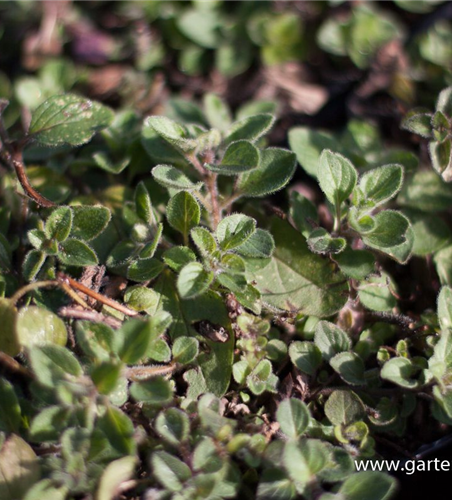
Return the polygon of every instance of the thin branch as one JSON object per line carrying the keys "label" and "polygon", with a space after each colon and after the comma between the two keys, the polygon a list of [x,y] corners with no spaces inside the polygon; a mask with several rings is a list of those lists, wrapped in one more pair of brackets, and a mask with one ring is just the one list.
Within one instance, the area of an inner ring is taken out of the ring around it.
{"label": "thin branch", "polygon": [[84,285],[83,285],[69,276],[61,272],[57,274],[57,279],[59,283],[63,283],[74,289],[79,291],[85,294],[99,302],[104,304],[117,310],[125,315],[133,317],[139,315],[139,313],[119,303],[112,299],[92,290]]}
{"label": "thin branch", "polygon": [[173,363],[167,365],[158,365],[138,366],[134,366],[126,368],[125,373],[126,378],[135,381],[140,381],[148,379],[157,376],[168,375],[177,369],[177,364]]}
{"label": "thin branch", "polygon": [[56,287],[61,286],[58,282],[54,280],[48,280],[44,281],[37,281],[29,284],[19,289],[10,299],[11,303],[14,305],[25,295],[31,291],[41,288]]}
{"label": "thin branch", "polygon": [[119,329],[122,325],[121,321],[113,317],[106,316],[96,311],[90,310],[85,310],[79,309],[72,307],[63,307],[58,311],[59,315],[65,318],[84,320],[90,321],[96,323],[102,323],[107,325],[114,329]]}
{"label": "thin branch", "polygon": [[32,374],[27,368],[23,366],[19,363],[12,357],[1,351],[0,352],[0,365],[12,372],[28,378],[33,378]]}
{"label": "thin branch", "polygon": [[212,210],[213,229],[216,229],[220,221],[221,217],[221,211],[218,200],[217,174],[213,173],[210,173],[207,182],[208,187],[210,194],[210,198]]}

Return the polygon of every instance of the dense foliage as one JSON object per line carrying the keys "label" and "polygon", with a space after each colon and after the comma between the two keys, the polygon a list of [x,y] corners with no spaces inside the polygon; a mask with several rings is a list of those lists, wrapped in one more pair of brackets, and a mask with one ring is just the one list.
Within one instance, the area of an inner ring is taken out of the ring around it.
{"label": "dense foliage", "polygon": [[[280,101],[256,99],[231,106],[217,92],[198,90],[189,100],[171,96],[163,109],[136,94],[137,85],[154,85],[169,59],[193,79],[210,71],[228,78],[262,67],[312,58],[307,40],[315,40],[314,50],[333,65],[351,65],[358,71],[375,71],[375,59],[404,36],[404,25],[391,11],[375,17],[377,6],[357,4],[328,8],[326,3],[303,6],[318,21],[315,34],[291,4],[198,2],[118,2],[116,14],[128,27],[144,16],[158,35],[154,45],[139,45],[129,82],[117,96],[103,95],[103,103],[83,95],[92,66],[112,61],[132,43],[126,33],[96,55],[102,60],[75,65],[70,58],[48,56],[34,75],[0,75],[0,405],[0,496],[1,500],[150,499],[304,498],[315,500],[387,500],[396,492],[396,480],[385,472],[355,472],[358,461],[413,457],[420,445],[448,434],[452,423],[452,182],[452,92],[450,70],[442,70],[437,47],[450,51],[452,28],[443,21],[408,39],[409,55],[416,63],[418,82],[396,71],[387,93],[404,101],[401,141],[389,141],[376,122],[357,113],[334,131],[295,122],[288,132]],[[436,3],[399,1],[390,5],[408,15],[433,10]],[[10,27],[22,24],[22,2],[8,2]],[[433,73],[438,95],[423,94],[423,80]],[[61,28],[74,38],[74,18]],[[78,4],[70,15],[87,16]]]}

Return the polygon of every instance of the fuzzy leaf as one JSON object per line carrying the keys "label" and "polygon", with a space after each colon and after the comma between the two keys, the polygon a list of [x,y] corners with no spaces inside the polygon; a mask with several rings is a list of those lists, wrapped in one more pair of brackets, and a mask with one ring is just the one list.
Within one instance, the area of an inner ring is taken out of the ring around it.
{"label": "fuzzy leaf", "polygon": [[269,148],[262,151],[259,167],[247,173],[241,174],[238,186],[238,190],[243,196],[254,197],[261,197],[272,193],[281,189],[289,182],[293,175],[296,167],[296,158],[294,154],[286,150],[278,148]]}
{"label": "fuzzy leaf", "polygon": [[126,456],[109,463],[105,468],[100,479],[95,498],[97,500],[110,500],[117,497],[121,492],[121,485],[132,477],[136,463],[136,458],[132,456]]}
{"label": "fuzzy leaf", "polygon": [[166,265],[176,272],[179,273],[185,265],[196,261],[196,256],[193,251],[189,248],[184,246],[176,246],[169,249],[164,253],[162,257]]}
{"label": "fuzzy leaf", "polygon": [[309,375],[313,376],[322,363],[322,354],[318,347],[313,342],[303,341],[296,341],[291,343],[289,350],[289,355],[292,362],[296,367],[299,370]]}
{"label": "fuzzy leaf", "polygon": [[199,190],[202,186],[202,182],[193,183],[184,173],[177,169],[169,165],[158,165],[152,169],[152,175],[157,182],[161,185],[167,188],[190,191],[195,190]]}
{"label": "fuzzy leaf", "polygon": [[208,121],[211,127],[216,128],[222,131],[226,131],[230,127],[231,123],[231,114],[229,109],[227,105],[221,98],[214,94],[209,93],[204,96],[203,102],[205,114]]}
{"label": "fuzzy leaf", "polygon": [[365,413],[364,405],[356,394],[352,391],[340,390],[335,390],[330,396],[325,404],[325,413],[327,417],[333,425],[348,425],[361,419]]}
{"label": "fuzzy leaf", "polygon": [[173,396],[173,390],[169,381],[162,377],[158,376],[148,380],[140,382],[134,382],[130,389],[131,396],[137,401],[158,405],[162,405],[170,402]]}
{"label": "fuzzy leaf", "polygon": [[359,187],[364,195],[366,202],[371,202],[373,206],[378,206],[392,199],[401,189],[403,182],[403,168],[399,165],[386,165],[367,172],[362,176],[359,183]]}
{"label": "fuzzy leaf", "polygon": [[344,276],[336,271],[329,261],[312,253],[308,248],[304,237],[286,222],[274,218],[271,225],[271,232],[274,236],[276,248],[271,259],[247,259],[248,279],[257,281],[256,288],[261,292],[263,301],[281,309],[301,312],[319,317],[330,316],[339,310],[347,300],[347,286]]}
{"label": "fuzzy leaf", "polygon": [[325,150],[321,153],[318,174],[319,185],[329,201],[334,205],[339,205],[349,197],[355,186],[357,181],[357,174],[356,170],[350,161],[346,158],[338,153],[334,153],[329,150]]}
{"label": "fuzzy leaf", "polygon": [[60,251],[57,256],[58,258],[63,264],[73,266],[90,266],[98,264],[98,258],[92,248],[82,241],[74,238],[69,238],[60,244]]}
{"label": "fuzzy leaf", "polygon": [[130,319],[122,325],[121,329],[117,333],[115,338],[116,350],[120,359],[127,364],[133,364],[137,362],[146,355],[146,352],[152,340],[157,336],[156,332],[153,332],[151,325],[151,321],[142,321],[138,319]]}
{"label": "fuzzy leaf", "polygon": [[440,325],[443,330],[448,329],[452,329],[452,289],[449,287],[442,287],[440,293],[438,297],[438,320]]}
{"label": "fuzzy leaf", "polygon": [[155,427],[158,434],[166,441],[174,446],[178,446],[182,442],[186,441],[189,435],[190,425],[190,420],[186,413],[176,408],[168,408],[160,413],[157,417],[155,423]]}
{"label": "fuzzy leaf", "polygon": [[181,297],[185,299],[192,299],[203,293],[208,289],[214,278],[213,272],[204,270],[203,265],[197,262],[193,262],[186,265],[181,271],[178,277],[177,286],[178,291]]}
{"label": "fuzzy leaf", "polygon": [[26,281],[30,281],[34,280],[42,267],[46,259],[46,255],[44,252],[37,250],[32,250],[27,253],[22,266],[22,270],[23,276]]}
{"label": "fuzzy leaf", "polygon": [[50,311],[41,307],[30,306],[21,308],[17,316],[17,337],[21,346],[28,348],[34,345],[49,343],[64,346],[66,345],[68,335],[65,324],[57,315]]}
{"label": "fuzzy leaf", "polygon": [[370,231],[363,234],[362,235],[363,242],[370,247],[379,249],[390,248],[403,243],[406,239],[406,234],[410,226],[410,222],[404,215],[399,212],[390,210],[386,210],[378,213],[374,218],[374,228]]}
{"label": "fuzzy leaf", "polygon": [[218,225],[215,234],[220,246],[224,250],[231,250],[245,243],[256,231],[256,221],[250,217],[242,214],[235,214],[225,217]]}
{"label": "fuzzy leaf", "polygon": [[276,414],[277,420],[281,427],[283,433],[290,438],[296,439],[302,436],[308,426],[310,419],[310,414],[306,405],[298,399],[292,398],[281,401]]}
{"label": "fuzzy leaf", "polygon": [[147,258],[135,261],[130,264],[127,271],[127,277],[133,281],[142,282],[148,281],[153,279],[157,277],[163,270],[165,266],[161,261],[155,258]]}
{"label": "fuzzy leaf", "polygon": [[365,383],[364,376],[365,366],[363,361],[359,355],[353,352],[342,352],[337,354],[332,358],[330,360],[330,365],[341,377],[346,383],[353,385],[362,385]]}
{"label": "fuzzy leaf", "polygon": [[431,137],[432,133],[432,128],[431,123],[432,113],[418,112],[415,110],[413,110],[407,114],[402,121],[401,128],[421,136],[427,138]]}
{"label": "fuzzy leaf", "polygon": [[144,123],[144,127],[153,129],[158,135],[177,150],[183,153],[188,153],[193,151],[197,146],[197,142],[195,139],[189,138],[186,128],[170,119],[163,116],[151,116],[146,119]]}
{"label": "fuzzy leaf", "polygon": [[199,224],[201,211],[200,212],[200,207],[197,201],[191,194],[186,191],[181,191],[172,197],[169,202],[167,208],[167,218],[170,225],[184,235],[188,235],[191,229]]}
{"label": "fuzzy leaf", "polygon": [[88,142],[94,134],[110,125],[114,117],[113,111],[102,104],[71,94],[50,97],[33,112],[28,134],[45,146],[57,146],[63,144],[67,144],[75,146]]}
{"label": "fuzzy leaf", "polygon": [[419,382],[412,377],[417,370],[410,359],[399,357],[389,359],[383,366],[380,373],[381,378],[382,378],[403,387],[411,389],[415,388],[419,386]]}
{"label": "fuzzy leaf", "polygon": [[232,124],[224,141],[227,145],[240,140],[255,141],[268,132],[272,127],[275,121],[274,115],[269,114],[259,114],[247,117]]}
{"label": "fuzzy leaf", "polygon": [[362,471],[349,476],[339,489],[339,495],[348,500],[362,500],[364,497],[367,500],[388,500],[392,497],[397,485],[395,478],[381,472],[375,471]]}
{"label": "fuzzy leaf", "polygon": [[273,237],[270,232],[259,228],[257,228],[255,232],[243,243],[234,249],[236,252],[246,257],[263,258],[271,257],[275,248],[275,243]]}
{"label": "fuzzy leaf", "polygon": [[172,347],[172,353],[174,361],[181,364],[189,364],[193,362],[196,358],[198,354],[199,350],[199,342],[195,338],[182,336],[176,339]]}
{"label": "fuzzy leaf", "polygon": [[308,246],[311,251],[318,254],[337,254],[341,252],[345,249],[347,243],[345,239],[341,237],[339,238],[332,237],[324,228],[317,228],[309,234],[307,241]]}
{"label": "fuzzy leaf", "polygon": [[322,354],[323,358],[328,361],[337,354],[341,352],[350,350],[352,345],[349,336],[342,330],[334,324],[326,321],[320,321],[317,325],[315,332],[315,344]]}
{"label": "fuzzy leaf", "polygon": [[65,241],[70,234],[73,222],[73,213],[70,207],[66,207],[62,206],[64,207],[59,207],[53,211],[46,221],[45,230],[47,238],[51,239],[55,239],[60,242]]}
{"label": "fuzzy leaf", "polygon": [[259,166],[260,156],[259,151],[250,141],[240,140],[230,144],[226,150],[222,160],[217,164],[207,164],[204,166],[213,172],[224,175],[238,175],[255,169]]}
{"label": "fuzzy leaf", "polygon": [[73,214],[73,221],[72,225],[71,236],[85,241],[89,241],[97,237],[104,231],[111,219],[111,214],[108,208],[101,206],[72,206]]}
{"label": "fuzzy leaf", "polygon": [[216,241],[214,237],[211,232],[207,229],[202,227],[196,227],[191,230],[190,234],[193,241],[198,249],[200,253],[203,257],[210,256],[219,249]]}

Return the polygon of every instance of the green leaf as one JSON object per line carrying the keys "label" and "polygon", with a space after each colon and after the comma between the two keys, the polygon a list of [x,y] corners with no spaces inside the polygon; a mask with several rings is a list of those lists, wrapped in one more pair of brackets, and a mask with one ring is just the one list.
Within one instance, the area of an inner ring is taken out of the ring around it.
{"label": "green leaf", "polygon": [[231,123],[231,114],[229,109],[227,105],[221,98],[216,95],[211,93],[206,93],[203,100],[205,114],[208,121],[211,127],[216,128],[224,132],[230,127]]}
{"label": "green leaf", "polygon": [[98,427],[105,435],[113,448],[123,455],[133,455],[136,449],[136,445],[134,439],[134,427],[132,422],[129,417],[118,408],[111,406],[107,406],[104,414],[98,420]]}
{"label": "green leaf", "polygon": [[93,154],[92,158],[95,164],[101,169],[113,174],[120,174],[123,170],[129,166],[131,161],[131,157],[127,156],[119,161],[115,162],[111,161],[107,153],[100,151],[100,152]]}
{"label": "green leaf", "polygon": [[262,293],[262,300],[280,309],[303,312],[301,313],[320,317],[329,316],[340,310],[347,300],[347,284],[343,275],[335,270],[331,262],[312,253],[307,246],[305,238],[288,223],[279,219],[273,218],[271,226],[271,232],[274,236],[276,248],[271,259],[247,259],[248,279],[257,281],[256,288]]}
{"label": "green leaf", "polygon": [[139,319],[130,319],[122,325],[120,330],[116,334],[115,343],[116,341],[116,350],[121,360],[128,364],[132,364],[136,363],[145,356],[149,345],[153,339],[153,333],[150,321],[143,321]]}
{"label": "green leaf", "polygon": [[318,223],[318,215],[316,206],[309,200],[297,191],[293,190],[290,194],[290,215],[293,220],[295,227],[307,238],[313,229],[314,225]]}
{"label": "green leaf", "polygon": [[365,366],[363,361],[359,355],[353,352],[342,352],[337,354],[332,358],[330,360],[330,365],[341,377],[346,383],[353,385],[365,385],[364,373],[365,371]]}
{"label": "green leaf", "polygon": [[[162,257],[165,264],[169,267],[174,271],[178,273],[181,271],[183,267],[191,262],[196,262],[196,256],[193,251],[189,248],[185,246],[175,246],[165,251]],[[193,231],[198,228],[195,228]]]}
{"label": "green leaf", "polygon": [[452,185],[445,182],[434,172],[429,170],[416,171],[414,175],[406,179],[397,200],[399,205],[417,209],[427,212],[438,212],[448,209],[452,204]]}
{"label": "green leaf", "polygon": [[370,276],[360,284],[358,295],[361,302],[364,306],[372,310],[379,311],[389,311],[394,308],[397,304],[396,298],[394,296],[391,292],[393,285],[389,275],[383,273],[379,276],[375,275]]}
{"label": "green leaf", "polygon": [[328,361],[337,354],[351,349],[352,345],[351,341],[348,335],[335,324],[325,321],[320,321],[317,325],[315,332],[315,344],[322,354],[323,358]]}
{"label": "green leaf", "polygon": [[154,218],[151,199],[148,191],[144,183],[142,181],[137,184],[134,194],[135,207],[137,215],[146,223],[151,225],[154,221]]}
{"label": "green leaf", "polygon": [[271,362],[267,359],[262,359],[256,366],[246,378],[246,382],[251,392],[256,395],[260,395],[269,388],[268,386],[268,382],[271,381],[273,375]]}
{"label": "green leaf", "polygon": [[200,263],[196,262],[192,262],[184,266],[179,275],[177,281],[177,288],[181,297],[185,299],[192,299],[202,294],[208,289],[214,278],[214,275],[212,271],[206,271]]}
{"label": "green leaf", "polygon": [[235,248],[236,252],[246,257],[261,258],[267,258],[272,256],[275,248],[275,244],[274,239],[270,232],[259,228],[257,228],[255,232],[242,244]]}
{"label": "green leaf", "polygon": [[324,410],[327,417],[333,425],[347,425],[360,420],[364,416],[365,412],[364,406],[360,399],[354,392],[346,390],[335,390],[330,396],[325,404]]}
{"label": "green leaf", "polygon": [[403,182],[403,167],[399,165],[386,165],[367,172],[362,176],[359,183],[359,187],[364,195],[366,203],[371,202],[373,206],[378,206],[385,203],[394,197],[401,189]]}
{"label": "green leaf", "polygon": [[403,243],[406,239],[406,234],[410,226],[409,220],[400,212],[389,210],[385,210],[375,215],[374,220],[375,224],[374,229],[362,235],[363,242],[370,247],[379,249],[390,248]]}
{"label": "green leaf", "polygon": [[13,385],[8,381],[2,377],[0,377],[0,399],[2,403],[0,406],[0,431],[8,433],[19,433],[21,425],[21,409]]}
{"label": "green leaf", "polygon": [[443,330],[452,329],[452,289],[449,287],[442,287],[440,293],[438,297],[438,319],[440,326]]}
{"label": "green leaf", "polygon": [[182,461],[170,454],[164,451],[155,451],[151,457],[151,463],[154,475],[158,482],[170,491],[177,492],[183,490],[183,483],[191,477],[191,472],[189,467]]}
{"label": "green leaf", "polygon": [[30,281],[34,280],[41,269],[46,259],[46,255],[44,252],[37,250],[30,250],[26,255],[22,267],[22,272],[23,276],[26,281]]}
{"label": "green leaf", "polygon": [[82,375],[82,369],[76,357],[67,349],[61,346],[54,344],[47,344],[39,346],[36,345],[30,348],[29,353],[30,364],[37,379],[40,383],[51,388],[55,387],[57,383],[69,376],[78,377]]}
{"label": "green leaf", "polygon": [[107,395],[114,391],[117,386],[121,371],[122,366],[120,364],[112,362],[104,362],[99,364],[92,369],[90,374],[91,378],[100,394]]}
{"label": "green leaf", "polygon": [[181,191],[171,198],[167,206],[167,218],[170,225],[184,235],[188,235],[191,229],[199,224],[201,212],[200,207],[196,199],[191,194],[186,191]]}
{"label": "green leaf", "polygon": [[296,167],[296,158],[294,154],[286,150],[278,148],[269,148],[262,151],[259,167],[247,173],[242,174],[239,179],[238,188],[239,192],[244,196],[253,197],[261,197],[275,192],[283,188],[289,182],[293,175]]}
{"label": "green leaf", "polygon": [[216,241],[214,237],[211,232],[207,229],[202,227],[196,227],[191,230],[190,234],[193,241],[198,249],[200,253],[203,257],[210,256],[219,249]]}
{"label": "green leaf", "polygon": [[0,298],[0,323],[2,326],[2,333],[0,336],[0,350],[13,357],[20,353],[21,347],[18,340],[16,327],[17,317],[17,311],[10,299]]}
{"label": "green leaf", "polygon": [[2,446],[0,452],[0,497],[3,500],[13,500],[22,499],[32,485],[38,482],[41,477],[41,468],[37,457],[30,445],[17,435],[12,434],[2,441]]}
{"label": "green leaf", "polygon": [[364,498],[367,500],[389,500],[393,495],[396,489],[396,479],[384,473],[376,471],[362,471],[349,476],[339,489],[339,494],[348,500],[361,500]]}
{"label": "green leaf", "polygon": [[173,397],[173,390],[170,382],[161,376],[158,376],[145,381],[133,383],[130,388],[130,395],[137,401],[158,405],[162,405],[170,402]]}
{"label": "green leaf", "polygon": [[57,406],[49,406],[41,410],[34,418],[31,424],[30,431],[30,438],[32,442],[57,442],[64,431],[68,428],[70,415],[70,409],[59,405]]}
{"label": "green leaf", "polygon": [[71,266],[90,266],[98,264],[98,258],[92,248],[82,241],[74,238],[69,238],[60,244],[60,251],[57,256],[58,258],[63,264]]}
{"label": "green leaf", "polygon": [[28,348],[35,345],[39,345],[47,343],[65,346],[67,342],[68,334],[65,324],[57,315],[46,309],[40,307],[31,306],[21,308],[17,316],[17,321],[16,325],[17,333],[17,338],[21,346]]}
{"label": "green leaf", "polygon": [[254,170],[259,166],[260,158],[259,150],[251,142],[244,140],[238,140],[238,141],[231,143],[226,150],[222,159],[218,164],[206,164],[205,167],[214,173],[225,175],[237,175]]}
{"label": "green leaf", "polygon": [[446,182],[450,182],[452,178],[452,174],[451,170],[452,166],[452,144],[450,139],[446,139],[446,140],[440,143],[440,142],[431,141],[429,144],[429,150],[430,156],[432,163],[433,168],[439,173]]}
{"label": "green leaf", "polygon": [[290,438],[296,439],[303,435],[308,426],[310,419],[310,414],[306,405],[298,399],[292,398],[281,401],[276,414],[277,420],[279,423],[283,433]]}
{"label": "green leaf", "polygon": [[169,188],[188,191],[197,190],[201,188],[203,184],[199,182],[195,184],[181,171],[169,165],[158,165],[152,169],[152,175],[157,182],[164,187]]}
{"label": "green leaf", "polygon": [[174,342],[172,349],[173,360],[178,363],[183,364],[190,364],[195,360],[198,355],[199,351],[199,342],[195,338],[182,336],[177,338]]}
{"label": "green leaf", "polygon": [[74,206],[72,208],[74,217],[72,226],[71,235],[72,236],[80,240],[89,241],[97,237],[104,231],[111,219],[111,214],[109,209],[103,206]]}
{"label": "green leaf", "polygon": [[225,144],[228,145],[236,141],[243,140],[254,142],[269,131],[272,127],[275,121],[275,117],[273,115],[264,113],[246,117],[232,124],[224,141]]}
{"label": "green leaf", "polygon": [[346,158],[338,153],[334,153],[329,150],[324,150],[321,155],[318,171],[318,178],[320,186],[327,198],[333,205],[338,206],[350,196],[357,182],[357,171],[351,162]]}
{"label": "green leaf", "polygon": [[402,212],[409,218],[414,235],[414,243],[412,249],[413,255],[424,257],[437,251],[444,247],[451,239],[452,234],[450,229],[444,220],[433,214],[427,214],[416,210],[406,209]]}
{"label": "green leaf", "polygon": [[341,237],[337,238],[333,237],[323,228],[317,228],[310,233],[307,239],[307,243],[310,250],[315,253],[320,254],[337,254],[343,251],[346,247],[347,243],[345,239]]}
{"label": "green leaf", "polygon": [[431,123],[432,115],[431,113],[419,112],[414,109],[407,114],[404,118],[401,123],[401,128],[426,138],[432,137],[432,127]]}
{"label": "green leaf", "polygon": [[413,364],[411,360],[403,357],[397,357],[389,360],[383,366],[380,373],[381,378],[382,378],[403,387],[411,389],[415,388],[419,386],[419,381],[412,378],[412,376],[416,373],[417,369]]}
{"label": "green leaf", "polygon": [[185,127],[163,116],[151,116],[146,119],[144,123],[144,128],[151,128],[163,139],[177,150],[184,154],[189,153],[195,150],[197,146],[197,142],[195,139],[189,138],[187,130]]}
{"label": "green leaf", "polygon": [[0,268],[9,271],[11,268],[11,263],[12,253],[10,245],[7,239],[0,233]]}
{"label": "green leaf", "polygon": [[216,12],[212,9],[190,8],[177,18],[177,25],[181,32],[188,38],[197,44],[204,48],[212,49],[217,47],[221,39],[220,34],[221,19]]}
{"label": "green leaf", "polygon": [[176,408],[169,408],[158,414],[155,423],[155,427],[158,434],[166,441],[174,446],[178,446],[183,442],[187,440],[189,436],[190,426],[190,421],[188,415],[184,412]]}
{"label": "green leaf", "polygon": [[314,177],[318,177],[318,168],[321,152],[326,149],[333,151],[340,151],[341,147],[340,142],[327,132],[315,130],[307,127],[296,127],[289,131],[288,137],[291,150],[296,154],[298,162],[305,171],[310,175]]}
{"label": "green leaf", "polygon": [[99,103],[71,94],[50,97],[33,112],[28,134],[45,146],[57,146],[63,144],[68,144],[74,146],[88,142],[94,134],[110,125],[114,117],[113,111]]}
{"label": "green leaf", "polygon": [[66,240],[70,234],[73,222],[73,213],[70,207],[57,207],[46,220],[45,231],[47,238],[51,239],[55,239],[60,242],[62,242]]}
{"label": "green leaf", "polygon": [[452,87],[449,86],[441,91],[438,98],[436,105],[436,110],[443,112],[447,116],[452,116]]}
{"label": "green leaf", "polygon": [[121,486],[133,476],[136,463],[136,458],[131,456],[126,456],[111,462],[107,465],[100,478],[100,479],[96,494],[96,500],[110,500],[117,497],[121,491]]}
{"label": "green leaf", "polygon": [[299,370],[309,375],[313,376],[322,363],[322,354],[318,347],[313,342],[303,341],[296,341],[291,343],[289,350],[289,355],[292,362],[296,367]]}
{"label": "green leaf", "polygon": [[163,231],[163,223],[158,223],[156,227],[152,230],[150,235],[151,239],[149,242],[144,245],[139,254],[139,259],[149,259],[153,257],[161,240]]}
{"label": "green leaf", "polygon": [[222,250],[231,250],[245,243],[256,231],[256,221],[250,217],[242,214],[235,214],[224,218],[223,218],[216,228],[215,235]]}
{"label": "green leaf", "polygon": [[348,247],[339,254],[335,256],[335,259],[339,266],[339,267],[344,274],[354,279],[361,280],[365,278],[374,271],[375,265],[375,258],[371,252],[364,250],[355,250]]}
{"label": "green leaf", "polygon": [[153,279],[157,277],[163,270],[165,266],[162,262],[157,259],[153,258],[148,258],[135,261],[130,264],[127,271],[127,277],[133,281],[142,282],[148,281]]}

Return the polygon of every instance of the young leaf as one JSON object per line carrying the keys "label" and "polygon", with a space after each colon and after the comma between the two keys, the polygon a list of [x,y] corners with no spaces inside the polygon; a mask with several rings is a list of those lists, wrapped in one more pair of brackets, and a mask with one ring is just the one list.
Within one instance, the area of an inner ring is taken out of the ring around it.
{"label": "young leaf", "polygon": [[401,128],[407,130],[411,132],[419,135],[425,138],[431,137],[432,133],[432,126],[431,124],[432,114],[421,111],[414,109],[407,114],[402,121]]}
{"label": "young leaf", "polygon": [[186,413],[176,408],[169,408],[161,412],[156,418],[155,425],[156,430],[161,437],[166,441],[175,446],[178,446],[187,439],[189,435],[190,421]]}
{"label": "young leaf", "polygon": [[352,346],[350,339],[346,333],[334,324],[326,321],[320,321],[317,325],[315,332],[315,344],[322,354],[323,358],[328,361],[338,353],[350,350]]}
{"label": "young leaf", "polygon": [[63,264],[73,266],[90,266],[98,264],[98,258],[92,248],[82,241],[74,238],[69,238],[60,244],[60,251],[57,256],[58,258]]}
{"label": "young leaf", "polygon": [[272,127],[275,121],[274,115],[268,114],[258,114],[256,115],[250,116],[243,119],[232,124],[224,141],[224,145],[228,145],[239,140],[245,140],[254,142],[269,131]]}
{"label": "young leaf", "polygon": [[238,175],[255,169],[259,166],[260,156],[259,150],[250,142],[245,140],[239,140],[229,145],[221,161],[217,164],[207,164],[204,166],[213,172],[224,175]]}
{"label": "young leaf", "polygon": [[403,182],[403,168],[399,165],[386,165],[367,172],[362,176],[359,183],[359,187],[364,195],[366,202],[371,202],[373,206],[378,206],[392,199],[401,189]]}
{"label": "young leaf", "polygon": [[211,232],[207,229],[202,227],[196,227],[191,230],[190,234],[193,241],[198,249],[200,253],[203,257],[210,256],[219,249],[216,241],[214,237]]}
{"label": "young leaf", "polygon": [[163,263],[159,260],[155,258],[147,258],[134,261],[129,266],[127,272],[127,277],[132,280],[139,282],[143,282],[151,280],[155,278],[162,272],[165,267]]}
{"label": "young leaf", "polygon": [[365,413],[365,409],[363,404],[359,398],[354,392],[346,390],[335,390],[330,396],[325,404],[325,413],[327,417],[333,425],[347,425],[361,419]]}
{"label": "young leaf", "polygon": [[160,137],[166,141],[177,150],[183,153],[189,153],[196,149],[197,145],[197,141],[195,139],[189,138],[186,128],[170,119],[163,116],[151,116],[146,119],[144,123],[144,127],[153,129]]}
{"label": "young leaf", "polygon": [[227,105],[221,98],[214,94],[209,93],[204,96],[203,102],[205,114],[208,121],[211,127],[216,128],[224,132],[230,127],[231,123],[231,114],[229,109]]}
{"label": "young leaf", "polygon": [[318,178],[320,186],[327,198],[333,205],[338,206],[350,196],[357,182],[357,173],[355,168],[351,162],[346,158],[338,153],[334,153],[329,150],[324,150],[320,157],[318,172]]}
{"label": "young leaf", "polygon": [[54,344],[47,344],[40,346],[33,346],[29,351],[30,364],[37,379],[40,383],[48,387],[52,388],[60,381],[64,379],[69,375],[76,377],[82,376],[82,369],[75,355],[67,349],[61,346]]}
{"label": "young leaf", "polygon": [[111,214],[109,209],[103,206],[72,206],[73,214],[73,221],[72,225],[71,236],[85,241],[89,241],[97,237],[104,231],[111,219]]}
{"label": "young leaf", "polygon": [[403,357],[397,357],[391,359],[384,364],[380,373],[381,378],[392,382],[402,387],[412,389],[419,386],[419,381],[412,378],[415,373],[416,373],[417,369],[413,364],[411,360]]}
{"label": "young leaf", "polygon": [[256,231],[256,221],[250,217],[240,214],[234,214],[223,219],[218,225],[215,234],[220,246],[224,250],[231,250],[245,243]]}
{"label": "young leaf", "polygon": [[452,289],[449,287],[442,287],[440,293],[438,297],[438,319],[440,326],[443,330],[452,329]]}
{"label": "young leaf", "polygon": [[291,439],[296,439],[302,436],[308,426],[310,418],[310,414],[306,405],[298,399],[292,398],[281,401],[277,411],[276,417],[281,427],[282,432]]}
{"label": "young leaf", "polygon": [[313,376],[322,363],[322,354],[318,347],[313,342],[303,341],[296,341],[291,343],[289,350],[289,355],[292,362],[296,367],[299,370],[309,375]]}
{"label": "young leaf", "polygon": [[73,222],[73,213],[70,207],[59,207],[53,211],[46,221],[45,230],[47,238],[51,239],[55,239],[60,242],[65,241],[70,234]]}
{"label": "young leaf", "polygon": [[165,251],[162,257],[166,265],[176,272],[179,273],[185,265],[196,261],[196,256],[192,250],[187,247],[183,246],[175,246]]}
{"label": "young leaf", "polygon": [[393,247],[402,243],[406,240],[406,234],[410,226],[410,222],[402,213],[391,210],[385,210],[378,213],[374,218],[375,225],[371,231],[362,234],[363,243],[373,248],[381,249]]}
{"label": "young leaf", "polygon": [[102,104],[71,94],[50,97],[34,111],[28,133],[34,139],[47,146],[57,146],[63,144],[68,144],[74,146],[88,142],[94,134],[110,125],[114,117],[113,111]]}
{"label": "young leaf", "polygon": [[330,360],[330,365],[341,377],[346,383],[353,385],[362,385],[365,383],[364,376],[365,366],[363,361],[359,355],[353,352],[342,352],[337,354],[332,358]]}
{"label": "young leaf", "polygon": [[37,250],[31,250],[26,254],[22,267],[22,272],[23,276],[26,281],[30,281],[34,280],[41,269],[46,259],[46,255],[44,252]]}
{"label": "young leaf", "polygon": [[158,165],[152,169],[152,175],[157,182],[161,185],[167,188],[190,191],[195,190],[199,190],[202,186],[202,182],[193,183],[184,173],[177,169],[169,165]]}
{"label": "young leaf", "polygon": [[307,240],[308,247],[312,252],[320,254],[337,254],[341,252],[345,249],[347,243],[345,239],[341,237],[337,238],[332,237],[324,228],[317,228],[311,232]]}
{"label": "young leaf", "polygon": [[181,191],[172,197],[169,202],[167,208],[167,218],[170,225],[184,235],[188,235],[191,229],[199,224],[201,211],[200,212],[200,207],[197,201],[191,194],[186,191]]}
{"label": "young leaf", "polygon": [[130,388],[130,395],[137,401],[144,402],[156,405],[162,405],[170,402],[173,396],[173,391],[170,382],[159,376],[142,382],[134,382]]}
{"label": "young leaf", "polygon": [[135,190],[134,197],[136,213],[145,223],[150,224],[154,223],[154,218],[151,199],[148,190],[143,182],[139,182]]}
{"label": "young leaf", "polygon": [[172,353],[174,361],[181,364],[189,364],[193,362],[196,358],[198,354],[199,350],[199,342],[195,338],[182,336],[176,339],[172,347]]}
{"label": "young leaf", "polygon": [[192,299],[203,293],[208,289],[214,278],[213,272],[204,270],[203,265],[197,262],[192,262],[183,267],[177,279],[177,288],[181,297],[185,299]]}
{"label": "young leaf", "polygon": [[289,182],[293,175],[296,167],[296,158],[294,154],[286,150],[278,148],[269,148],[262,151],[258,168],[243,174],[239,177],[238,190],[243,196],[254,197],[261,197],[275,192],[281,189]]}
{"label": "young leaf", "polygon": [[339,494],[348,500],[362,500],[364,497],[367,500],[388,500],[392,497],[397,485],[395,478],[381,472],[375,471],[362,471],[348,477],[339,490]]}

